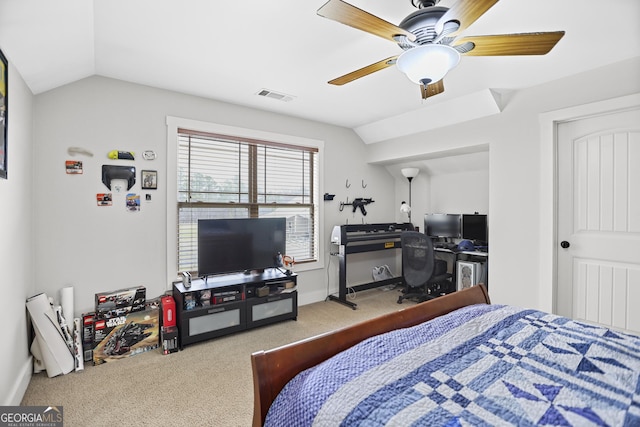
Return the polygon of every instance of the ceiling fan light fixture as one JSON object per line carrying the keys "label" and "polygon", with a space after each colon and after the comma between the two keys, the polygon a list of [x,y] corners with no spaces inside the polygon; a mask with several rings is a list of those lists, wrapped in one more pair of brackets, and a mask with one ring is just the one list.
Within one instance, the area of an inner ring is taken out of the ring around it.
{"label": "ceiling fan light fixture", "polygon": [[460,59],[460,54],[450,46],[437,44],[429,44],[412,48],[402,53],[397,60],[396,65],[399,70],[406,74],[411,81],[417,84],[422,84],[426,85],[440,81],[447,73],[457,65]]}

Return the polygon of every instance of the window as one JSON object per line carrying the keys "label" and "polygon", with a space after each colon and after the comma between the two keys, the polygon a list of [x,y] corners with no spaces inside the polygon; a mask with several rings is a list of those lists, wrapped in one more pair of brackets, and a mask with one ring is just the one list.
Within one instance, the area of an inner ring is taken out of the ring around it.
{"label": "window", "polygon": [[285,217],[287,226],[287,255],[292,256],[296,263],[316,261],[318,256],[318,188],[318,148],[200,132],[178,128],[177,189],[178,193],[177,206],[177,271],[197,271],[197,219],[260,217]]}

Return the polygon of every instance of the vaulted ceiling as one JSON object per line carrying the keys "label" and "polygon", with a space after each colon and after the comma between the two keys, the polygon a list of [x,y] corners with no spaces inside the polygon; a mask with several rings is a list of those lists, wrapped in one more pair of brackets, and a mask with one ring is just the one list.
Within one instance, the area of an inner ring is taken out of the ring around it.
{"label": "vaulted ceiling", "polygon": [[[640,2],[633,0],[606,2],[590,0],[500,0],[462,34],[477,35],[565,30],[566,34],[549,54],[542,56],[493,57],[466,57],[444,78],[445,92],[426,100],[421,99],[419,88],[393,66],[342,86],[329,85],[326,81],[401,52],[397,44],[316,15],[325,0],[216,1],[212,0],[0,0],[0,47],[22,76],[35,95],[93,74],[352,128],[368,143],[410,132],[420,131],[424,121],[414,119],[425,114],[437,116],[440,123],[449,123],[498,112],[501,106],[496,95],[528,87],[640,55]],[[349,0],[352,4],[396,25],[415,9],[410,0]],[[443,113],[455,106],[477,105],[477,110],[451,117]],[[264,89],[289,96],[288,101],[256,95]],[[438,6],[450,7],[457,0],[442,0]],[[380,137],[380,129],[397,129]]]}

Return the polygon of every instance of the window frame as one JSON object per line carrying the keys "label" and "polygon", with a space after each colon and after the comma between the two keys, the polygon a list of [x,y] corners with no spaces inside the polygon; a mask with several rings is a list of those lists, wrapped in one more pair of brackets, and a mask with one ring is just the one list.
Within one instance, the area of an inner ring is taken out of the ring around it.
{"label": "window frame", "polygon": [[324,225],[322,219],[324,215],[324,207],[320,196],[324,194],[322,182],[324,141],[308,138],[220,124],[167,116],[167,225],[167,275],[170,289],[171,284],[177,277],[177,216],[178,196],[177,181],[178,129],[188,129],[198,132],[223,135],[232,135],[239,138],[266,141],[275,145],[302,146],[317,150],[317,191],[314,202],[317,207],[317,231],[318,239],[317,244],[318,252],[316,261],[311,261],[295,265],[295,271],[299,272],[322,268],[324,264]]}

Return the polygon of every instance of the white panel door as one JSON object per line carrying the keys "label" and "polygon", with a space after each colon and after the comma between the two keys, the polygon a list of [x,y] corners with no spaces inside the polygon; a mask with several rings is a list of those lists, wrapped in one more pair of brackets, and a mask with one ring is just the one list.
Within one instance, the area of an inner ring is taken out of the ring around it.
{"label": "white panel door", "polygon": [[558,129],[558,273],[556,307],[558,314],[619,329],[640,333],[640,108],[559,124]]}

